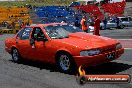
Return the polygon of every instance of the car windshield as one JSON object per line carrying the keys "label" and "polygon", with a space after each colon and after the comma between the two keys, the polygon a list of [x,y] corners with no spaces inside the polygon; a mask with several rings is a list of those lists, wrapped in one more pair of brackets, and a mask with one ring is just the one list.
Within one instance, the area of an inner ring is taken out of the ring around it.
{"label": "car windshield", "polygon": [[82,32],[82,30],[77,27],[70,25],[72,26],[68,25],[59,25],[53,26],[54,25],[45,27],[45,29],[50,38],[54,39],[67,38],[70,33]]}
{"label": "car windshield", "polygon": [[107,22],[111,23],[115,23],[115,21],[114,20],[110,20]]}
{"label": "car windshield", "polygon": [[129,21],[132,21],[132,17],[129,17]]}
{"label": "car windshield", "polygon": [[128,18],[121,18],[121,21],[128,21]]}

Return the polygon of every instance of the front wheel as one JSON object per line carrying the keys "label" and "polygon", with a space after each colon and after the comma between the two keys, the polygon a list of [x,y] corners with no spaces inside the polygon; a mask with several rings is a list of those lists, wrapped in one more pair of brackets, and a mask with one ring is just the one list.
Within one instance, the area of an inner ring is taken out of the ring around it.
{"label": "front wheel", "polygon": [[117,28],[122,29],[126,26],[122,25],[121,25]]}
{"label": "front wheel", "polygon": [[59,53],[57,56],[57,65],[60,70],[61,71],[65,73],[72,73],[76,72],[76,65],[71,55],[66,53]]}
{"label": "front wheel", "polygon": [[13,48],[12,51],[11,55],[12,53],[12,60],[17,63],[20,62],[21,58],[19,53],[17,49],[15,48]]}

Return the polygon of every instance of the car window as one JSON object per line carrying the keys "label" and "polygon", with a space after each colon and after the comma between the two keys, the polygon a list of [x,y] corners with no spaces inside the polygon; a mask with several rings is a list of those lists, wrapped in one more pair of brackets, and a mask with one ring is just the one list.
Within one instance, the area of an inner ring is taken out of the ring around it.
{"label": "car window", "polygon": [[29,39],[30,33],[32,29],[33,28],[25,28],[18,33],[18,37],[22,40]]}
{"label": "car window", "polygon": [[19,32],[17,36],[18,37],[20,38],[21,37],[24,30],[25,29],[21,29],[20,31],[19,29]]}
{"label": "car window", "polygon": [[110,20],[107,22],[111,23],[115,23],[115,21],[114,20]]}
{"label": "car window", "polygon": [[35,40],[37,40],[38,37],[42,37],[45,38],[45,36],[41,28],[37,27],[35,27],[32,33],[32,38]]}
{"label": "car window", "polygon": [[128,21],[128,18],[121,18],[121,21]]}
{"label": "car window", "polygon": [[132,17],[129,17],[129,21],[132,21]]}

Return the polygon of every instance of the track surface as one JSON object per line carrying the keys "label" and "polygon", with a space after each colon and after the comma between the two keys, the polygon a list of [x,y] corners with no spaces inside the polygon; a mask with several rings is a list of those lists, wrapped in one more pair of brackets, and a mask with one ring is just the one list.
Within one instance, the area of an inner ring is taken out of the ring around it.
{"label": "track surface", "polygon": [[[30,61],[17,64],[18,63],[13,63],[11,60],[11,56],[7,53],[5,52],[4,47],[4,40],[6,37],[10,37],[13,35],[0,35],[0,88],[132,88],[132,82],[131,82],[128,84],[86,84],[82,86],[78,85],[76,81],[76,76],[74,75],[72,75],[61,73],[55,68],[55,66],[48,64],[43,64],[32,62]],[[119,39],[125,48],[125,53],[119,59],[112,62],[108,64],[105,64],[94,67],[89,67],[85,69],[87,74],[130,74],[132,77],[132,39],[132,28],[124,28],[126,29],[118,30],[105,30],[101,31],[101,35],[117,39]]]}

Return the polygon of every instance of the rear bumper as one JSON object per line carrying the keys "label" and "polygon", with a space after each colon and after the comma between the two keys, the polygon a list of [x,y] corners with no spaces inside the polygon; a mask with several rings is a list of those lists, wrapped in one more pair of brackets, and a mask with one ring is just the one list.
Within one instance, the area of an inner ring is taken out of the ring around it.
{"label": "rear bumper", "polygon": [[73,57],[78,67],[81,65],[88,66],[94,66],[104,63],[112,61],[112,60],[107,59],[107,55],[111,53],[115,53],[115,58],[113,59],[116,59],[120,57],[124,52],[124,49],[123,48],[115,51],[113,51],[109,52],[97,55],[91,56],[75,56]]}

